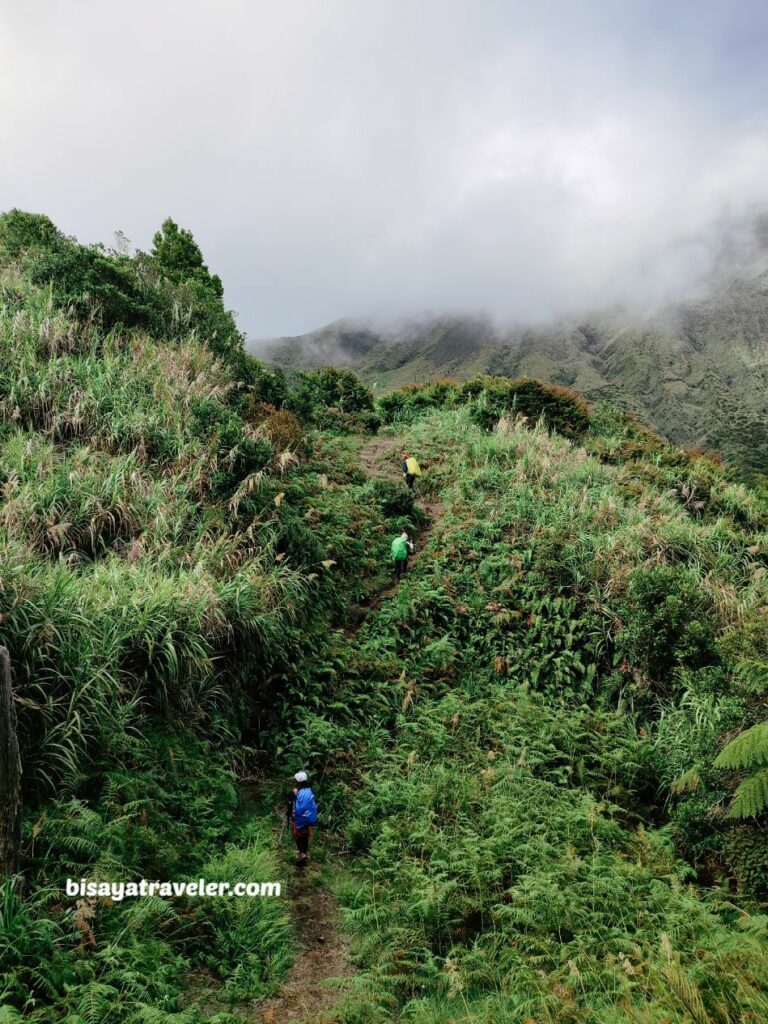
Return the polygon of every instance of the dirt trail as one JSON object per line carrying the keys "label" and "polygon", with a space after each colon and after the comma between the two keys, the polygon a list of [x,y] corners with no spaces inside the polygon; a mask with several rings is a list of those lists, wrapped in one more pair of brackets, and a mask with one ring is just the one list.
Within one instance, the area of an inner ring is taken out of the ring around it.
{"label": "dirt trail", "polygon": [[[360,455],[361,463],[370,477],[384,478],[401,481],[402,475],[399,466],[399,459],[397,467],[391,462],[382,463],[383,456],[402,450],[402,441],[398,438],[375,437],[360,449]],[[431,533],[434,526],[443,513],[443,503],[436,499],[429,500],[420,495],[417,483],[416,492],[416,505],[429,516],[429,522],[419,533],[418,537],[419,547],[423,548]]]}
{"label": "dirt trail", "polygon": [[[385,461],[385,457],[402,450],[402,441],[396,437],[375,437],[360,449],[360,459],[368,477],[403,481],[398,460],[397,465],[390,461]],[[418,560],[419,554],[428,540],[437,521],[441,518],[443,511],[443,503],[435,499],[429,500],[419,495],[417,483],[416,496],[416,504],[428,517],[428,522],[419,532],[416,538],[416,552],[410,560],[410,565]],[[376,609],[398,589],[393,582],[388,588],[378,591],[368,602],[351,608],[345,633],[347,637],[354,635],[370,612]]]}
{"label": "dirt trail", "polygon": [[396,439],[385,437],[375,437],[366,444],[359,451],[360,460],[367,474],[373,477],[386,477],[399,480],[401,476],[398,470],[390,464],[384,467],[379,464],[379,460],[384,453],[390,453],[399,446]]}
{"label": "dirt trail", "polygon": [[[316,1019],[331,1011],[338,999],[338,993],[325,985],[329,980],[352,976],[353,971],[350,961],[349,944],[340,927],[340,910],[335,900],[316,879],[314,866],[304,872],[297,868],[289,886],[292,900],[291,912],[299,948],[285,981],[277,995],[255,1007],[245,1019],[252,1024],[295,1024]],[[401,445],[397,438],[375,437],[360,449],[360,460],[368,476],[401,480],[399,465],[385,461],[385,457]],[[395,584],[375,594],[369,603],[351,610],[346,632],[347,637],[353,636],[369,613],[395,592]],[[442,510],[440,501],[419,500],[418,505],[429,515],[429,522],[417,537],[418,550],[422,548]]]}
{"label": "dirt trail", "polygon": [[338,998],[338,993],[324,984],[329,980],[352,975],[348,941],[339,928],[339,909],[333,897],[313,881],[310,868],[304,873],[297,872],[297,879],[291,883],[292,915],[295,931],[300,947],[279,993],[258,1008],[258,1014],[250,1019],[261,1024],[293,1024],[315,1018],[332,1008]]}

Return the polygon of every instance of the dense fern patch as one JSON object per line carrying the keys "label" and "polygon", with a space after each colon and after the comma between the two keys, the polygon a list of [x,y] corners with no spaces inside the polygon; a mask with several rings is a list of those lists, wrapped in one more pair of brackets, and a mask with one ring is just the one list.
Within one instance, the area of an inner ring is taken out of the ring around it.
{"label": "dense fern patch", "polygon": [[[759,502],[749,492],[688,457],[644,484],[641,498],[623,486],[634,474],[634,464],[609,464],[600,457],[609,439],[604,424],[579,447],[547,431],[503,418],[491,435],[473,425],[471,410],[433,412],[413,425],[406,443],[429,467],[421,486],[438,490],[449,503],[415,574],[363,629],[331,685],[319,678],[321,708],[297,713],[298,747],[335,781],[335,812],[359,861],[359,886],[344,893],[368,975],[344,1019],[579,1021],[740,1021],[765,1015],[768,960],[759,907],[746,896],[760,875],[753,869],[764,832],[735,829],[723,808],[726,782],[713,764],[723,737],[760,711],[742,668],[762,650],[760,625],[768,596],[762,565],[768,551]],[[692,508],[678,499],[684,477],[710,475],[705,508]],[[690,886],[698,870],[702,878],[719,871],[724,883],[706,895]],[[674,785],[683,772],[698,773],[696,784]],[[750,848],[751,861],[734,854]]]}

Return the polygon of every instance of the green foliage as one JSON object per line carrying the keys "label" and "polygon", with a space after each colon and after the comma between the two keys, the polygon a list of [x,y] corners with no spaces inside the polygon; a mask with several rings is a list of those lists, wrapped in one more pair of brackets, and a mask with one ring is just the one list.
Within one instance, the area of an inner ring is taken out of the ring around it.
{"label": "green foliage", "polygon": [[768,769],[762,769],[755,772],[741,782],[735,791],[733,801],[729,809],[729,816],[738,818],[756,817],[768,808]]}
{"label": "green foliage", "polygon": [[714,761],[714,767],[725,769],[757,769],[740,782],[736,789],[729,810],[729,816],[737,818],[756,817],[768,809],[768,722],[760,722],[741,733],[727,744]]}
{"label": "green foliage", "polygon": [[422,384],[412,384],[383,396],[378,400],[377,407],[385,424],[410,424],[431,409],[448,408],[455,403],[458,393],[458,383],[453,381],[438,381]]}
{"label": "green foliage", "polygon": [[0,216],[0,266],[19,265],[29,282],[50,287],[54,304],[83,320],[96,319],[105,331],[119,328],[140,329],[180,341],[192,333],[217,354],[239,368],[246,362],[241,337],[232,314],[224,308],[222,280],[210,274],[193,236],[168,218],[155,236],[152,254],[137,253],[134,257],[96,245],[86,246],[60,233],[46,217],[14,210]]}
{"label": "green foliage", "polygon": [[755,895],[764,901],[768,892],[768,837],[764,828],[756,828],[750,825],[740,824],[728,829],[723,838],[723,851],[738,881],[741,891]]}
{"label": "green foliage", "polygon": [[459,392],[459,399],[466,402],[472,400],[472,419],[486,430],[492,428],[503,415],[510,413],[520,415],[533,422],[542,419],[549,428],[567,437],[580,437],[589,426],[589,409],[581,396],[563,387],[527,379],[511,381],[505,378],[477,377],[464,383]]}
{"label": "green foliage", "polygon": [[[750,902],[767,891],[762,823],[721,813],[738,781],[731,813],[764,813],[768,506],[762,493],[736,484],[712,458],[668,445],[607,406],[590,413],[576,395],[538,383],[487,378],[407,390],[378,403],[348,370],[282,375],[246,356],[193,236],[166,221],[151,253],[128,257],[76,245],[44,219],[13,212],[0,219],[0,542],[0,640],[11,649],[24,773],[23,879],[6,882],[0,902],[1,999],[6,1019],[193,1022],[201,1011],[180,1008],[190,972],[211,972],[223,1007],[273,992],[291,959],[290,927],[282,900],[62,900],[63,879],[210,877],[272,881],[280,877],[268,819],[241,820],[233,765],[249,765],[254,747],[275,778],[303,765],[322,783],[323,821],[355,856],[343,896],[361,970],[337,1016],[346,1021],[541,1021],[550,1024],[734,1024],[768,1015],[764,918]],[[400,587],[383,595],[392,530],[428,521],[399,481],[365,479],[356,434],[374,427],[379,414],[402,427],[393,444],[418,454],[432,522]]]}
{"label": "green foliage", "polygon": [[153,237],[153,247],[150,254],[164,277],[178,284],[186,281],[197,280],[220,298],[224,295],[220,278],[216,275],[212,276],[204,262],[202,252],[189,231],[181,228],[169,217],[163,223],[160,230]]}
{"label": "green foliage", "polygon": [[[220,1000],[240,1000],[260,998],[272,993],[291,962],[291,926],[285,907],[285,895],[248,897],[224,897],[203,901],[196,916],[197,935],[196,942],[209,967],[222,977],[224,985],[219,995]],[[280,874],[275,857],[264,844],[270,832],[266,829],[258,830],[249,846],[232,847],[202,868],[202,878],[230,883],[279,882]],[[281,884],[284,890],[287,883],[283,880]]]}
{"label": "green foliage", "polygon": [[728,743],[715,760],[715,767],[730,769],[748,768],[768,766],[768,722],[761,722],[744,731]]}
{"label": "green foliage", "polygon": [[50,219],[46,215],[32,214],[15,208],[0,217],[0,258],[4,263],[16,260],[26,253],[41,249],[54,250],[62,244],[63,237]]}
{"label": "green foliage", "polygon": [[579,395],[565,388],[533,380],[512,380],[502,377],[479,376],[460,384],[451,380],[417,385],[409,385],[380,399],[378,405],[384,423],[410,424],[433,409],[444,409],[462,405],[470,406],[472,420],[485,429],[492,429],[502,417],[510,414],[524,417],[533,424],[542,418],[549,428],[568,437],[579,437],[589,428],[590,416],[588,406]]}
{"label": "green foliage", "polygon": [[384,478],[373,480],[372,487],[376,503],[385,518],[390,519],[398,517],[414,518],[414,499],[409,489],[403,482]]}
{"label": "green foliage", "polygon": [[[267,822],[242,839],[230,761],[241,754],[247,731],[274,725],[302,657],[319,648],[383,563],[385,523],[344,439],[311,438],[292,413],[263,403],[287,396],[284,377],[249,360],[214,360],[209,343],[173,332],[158,340],[139,331],[107,330],[103,313],[77,318],[69,303],[30,281],[36,237],[50,258],[50,231],[16,223],[15,265],[0,276],[0,559],[4,567],[0,597],[0,641],[10,649],[17,700],[26,814],[23,827],[25,887],[5,891],[0,932],[3,967],[0,1002],[42,1024],[58,1020],[193,1019],[176,1011],[188,970],[203,966],[216,948],[215,969],[228,1003],[272,990],[289,960],[290,944],[282,906],[267,913],[248,900],[215,920],[157,899],[122,903],[62,900],[64,878],[111,879],[195,877],[207,862],[220,868],[276,873],[262,855],[272,836]],[[63,251],[86,262],[93,256],[64,239]]]}
{"label": "green foliage", "polygon": [[[768,960],[760,937],[746,943],[731,914],[684,884],[693,874],[678,854],[735,874],[742,894],[762,892],[759,833],[752,828],[738,837],[712,813],[725,794],[710,763],[721,736],[751,714],[747,683],[727,650],[745,661],[760,649],[766,580],[749,567],[762,540],[760,519],[692,514],[668,488],[666,474],[643,483],[641,497],[622,491],[626,464],[603,460],[605,432],[594,456],[541,428],[507,422],[490,434],[471,426],[469,410],[455,408],[418,418],[402,442],[428,465],[447,507],[411,574],[335,658],[301,666],[301,704],[286,710],[293,724],[276,752],[282,764],[300,758],[326,779],[328,815],[356,854],[358,883],[343,892],[365,972],[342,1019],[387,1020],[398,1014],[415,1020],[688,1021],[693,1004],[701,1021],[765,1015]],[[714,493],[730,485],[715,477]]]}
{"label": "green foliage", "polygon": [[376,430],[380,421],[375,413],[372,393],[355,374],[348,370],[328,367],[317,371],[297,372],[291,375],[285,405],[301,419],[329,432],[347,432],[357,430]]}
{"label": "green foliage", "polygon": [[623,616],[625,623],[619,636],[630,662],[639,666],[648,685],[665,687],[672,672],[682,666],[697,668],[716,660],[712,619],[711,601],[695,572],[682,565],[651,565],[638,568],[630,576]]}

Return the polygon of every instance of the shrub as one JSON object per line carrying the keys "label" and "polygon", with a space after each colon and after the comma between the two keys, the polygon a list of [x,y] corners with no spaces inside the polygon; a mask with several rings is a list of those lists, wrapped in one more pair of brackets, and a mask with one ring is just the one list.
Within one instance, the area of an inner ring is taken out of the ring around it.
{"label": "shrub", "polygon": [[273,456],[273,447],[267,439],[249,436],[244,430],[243,421],[231,410],[218,401],[195,396],[189,402],[189,428],[192,434],[212,448],[214,456],[214,462],[209,484],[212,494],[219,498],[228,497],[246,477],[263,469],[269,464]]}
{"label": "shrub", "polygon": [[301,421],[330,432],[345,433],[362,430],[376,430],[380,422],[375,412],[372,393],[352,371],[329,368],[316,371],[296,371],[287,377],[287,393],[284,403],[285,408],[294,413]]}
{"label": "shrub", "polygon": [[650,565],[637,568],[631,575],[623,611],[623,625],[617,639],[618,647],[625,652],[629,662],[641,671],[651,685],[666,688],[675,669],[681,666],[696,668],[717,662],[710,602],[696,574],[683,565]]}
{"label": "shrub", "polygon": [[287,410],[271,411],[263,421],[264,428],[276,452],[295,451],[301,447],[305,439],[304,429],[296,416]]}
{"label": "shrub", "polygon": [[470,403],[473,420],[484,429],[492,429],[504,413],[514,412],[534,422],[542,418],[549,429],[570,438],[580,438],[589,427],[589,409],[583,398],[578,394],[560,386],[527,379],[511,381],[503,378],[477,377],[463,384],[458,395],[460,401]]}
{"label": "shrub", "polygon": [[372,481],[371,486],[376,503],[382,515],[387,519],[398,516],[412,518],[414,511],[414,501],[413,496],[407,486],[402,482],[382,478]]}
{"label": "shrub", "polygon": [[372,392],[365,386],[356,374],[349,370],[327,367],[320,370],[295,373],[290,379],[291,388],[288,402],[289,406],[300,414],[311,416],[316,409],[335,408],[343,413],[372,412],[374,408]]}
{"label": "shrub", "polygon": [[450,407],[455,402],[458,391],[458,383],[450,380],[440,380],[435,382],[408,385],[379,399],[377,406],[384,423],[411,423],[431,409]]}
{"label": "shrub", "polygon": [[152,254],[138,253],[133,257],[95,245],[83,245],[59,232],[48,218],[13,210],[0,216],[0,262],[20,261],[26,276],[35,284],[50,286],[54,302],[59,308],[71,310],[81,319],[96,318],[106,331],[118,328],[137,328],[181,342],[192,332],[214,352],[240,369],[243,365],[243,337],[238,330],[232,313],[224,308],[222,281],[209,273],[193,235],[167,219],[155,237]]}

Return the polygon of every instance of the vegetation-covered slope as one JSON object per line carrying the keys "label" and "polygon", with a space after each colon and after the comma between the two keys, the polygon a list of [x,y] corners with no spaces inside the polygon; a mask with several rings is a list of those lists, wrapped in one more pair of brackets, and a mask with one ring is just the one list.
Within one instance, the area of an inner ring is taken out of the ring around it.
{"label": "vegetation-covered slope", "polygon": [[[379,564],[385,538],[377,494],[370,487],[343,442],[304,435],[307,425],[327,415],[337,428],[370,416],[371,397],[350,374],[316,374],[292,380],[263,370],[243,353],[239,334],[222,343],[220,324],[234,326],[216,287],[203,285],[197,299],[178,297],[189,286],[193,290],[201,261],[191,238],[182,233],[193,283],[166,276],[183,262],[163,249],[163,236],[180,238],[169,222],[150,253],[130,258],[81,246],[60,236],[47,220],[14,213],[0,220],[0,643],[8,646],[14,676],[25,810],[19,877],[5,888],[0,921],[4,1002],[35,1020],[137,1020],[143,1007],[173,1006],[190,964],[209,964],[238,996],[260,995],[273,988],[290,955],[288,919],[281,905],[184,905],[156,898],[112,906],[109,900],[69,900],[62,894],[66,877],[97,880],[208,878],[274,880],[283,869],[274,861],[269,827],[241,823],[234,770],[249,767],[265,718],[299,689],[294,667],[301,654],[321,641]],[[153,337],[166,321],[177,327]]]}
{"label": "vegetation-covered slope", "polygon": [[501,328],[479,317],[446,317],[389,331],[341,322],[303,337],[288,339],[268,349],[270,359],[285,367],[309,367],[329,364],[352,368],[381,391],[411,383],[447,378],[466,379],[480,373],[535,378],[574,388],[592,401],[609,400],[631,412],[676,443],[716,449],[747,474],[768,473],[768,277],[764,272],[719,283],[706,300],[690,302],[645,319],[618,311],[527,328]]}
{"label": "vegetation-covered slope", "polygon": [[[345,892],[367,970],[348,1019],[436,1021],[748,1021],[768,1013],[765,918],[744,894],[767,895],[765,800],[749,809],[755,826],[728,815],[736,775],[712,766],[720,745],[764,712],[767,643],[766,505],[711,463],[656,441],[607,408],[595,413],[578,444],[508,417],[486,433],[487,395],[475,405],[430,411],[406,430],[404,444],[431,466],[422,484],[446,502],[444,516],[410,579],[362,630],[321,706],[334,702],[336,713],[303,709],[300,718],[329,771],[338,750],[350,751],[347,772],[334,769],[346,839],[360,860],[361,888]],[[705,892],[690,883],[703,882],[730,877],[731,884]],[[560,395],[560,416],[582,410]],[[392,395],[390,408],[413,397]]]}
{"label": "vegetation-covered slope", "polygon": [[[713,461],[660,441],[609,405],[590,409],[578,395],[532,381],[493,379],[408,389],[379,401],[348,371],[281,374],[248,358],[193,238],[167,221],[150,253],[131,256],[80,246],[43,219],[15,213],[0,219],[0,641],[11,651],[23,768],[24,816],[20,862],[0,899],[0,1019],[72,1023],[260,1019],[251,1002],[276,990],[294,950],[288,914],[280,900],[68,899],[62,889],[65,878],[286,880],[269,817],[244,815],[235,782],[245,774],[280,783],[301,765],[317,780],[325,832],[350,856],[341,891],[361,971],[335,1012],[339,1021],[465,1021],[738,1024],[767,1016],[765,690],[768,683],[768,504]],[[357,632],[352,608],[389,584],[386,556],[392,534],[424,522],[402,484],[365,477],[357,450],[380,424],[394,475],[404,446],[426,466],[422,494],[440,500],[441,516],[398,591],[374,603]],[[183,1004],[191,973],[205,971],[218,981],[221,1013]]]}

